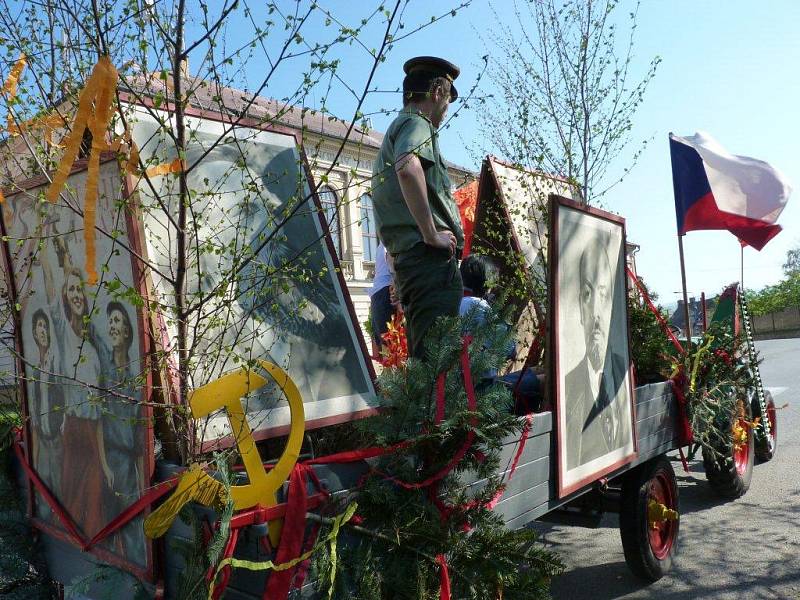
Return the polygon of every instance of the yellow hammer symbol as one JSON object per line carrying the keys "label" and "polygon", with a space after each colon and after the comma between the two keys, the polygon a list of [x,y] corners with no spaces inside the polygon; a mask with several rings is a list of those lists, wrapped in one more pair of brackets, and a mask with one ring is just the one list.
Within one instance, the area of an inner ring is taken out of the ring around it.
{"label": "yellow hammer symbol", "polygon": [[[296,385],[282,368],[266,361],[258,361],[261,368],[270,375],[284,392],[289,404],[291,418],[290,433],[283,453],[274,467],[267,474],[254,441],[241,400],[243,396],[262,387],[267,383],[267,379],[251,370],[243,369],[228,374],[191,392],[189,401],[194,419],[200,419],[219,409],[225,410],[248,477],[248,485],[232,486],[230,493],[236,510],[243,510],[259,505],[267,507],[277,504],[277,492],[289,475],[299,456],[303,439],[305,422],[303,402]],[[169,500],[150,515],[144,524],[149,537],[163,535],[183,505],[192,500],[207,504],[220,501],[216,493],[221,485],[199,469],[193,468],[184,474],[178,487]],[[269,522],[270,541],[276,546],[280,537],[281,521]]]}

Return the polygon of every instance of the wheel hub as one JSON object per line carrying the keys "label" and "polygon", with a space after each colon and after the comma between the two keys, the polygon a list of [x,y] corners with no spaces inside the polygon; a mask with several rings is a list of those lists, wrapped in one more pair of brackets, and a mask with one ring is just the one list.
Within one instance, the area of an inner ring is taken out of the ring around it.
{"label": "wheel hub", "polygon": [[650,546],[655,557],[659,560],[663,560],[670,552],[674,544],[680,515],[676,509],[677,501],[677,491],[665,473],[658,473],[651,481],[647,507],[648,535]]}
{"label": "wheel hub", "polygon": [[651,499],[648,504],[648,522],[651,529],[657,530],[661,524],[667,521],[674,521],[678,519],[678,512],[667,507],[663,504]]}

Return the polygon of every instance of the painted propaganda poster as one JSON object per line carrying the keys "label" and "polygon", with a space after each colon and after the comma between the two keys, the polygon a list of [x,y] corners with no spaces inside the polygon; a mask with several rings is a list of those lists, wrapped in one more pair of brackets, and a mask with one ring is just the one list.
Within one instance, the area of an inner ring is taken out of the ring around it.
{"label": "painted propaganda poster", "polygon": [[[517,357],[509,367],[509,371],[522,369],[530,358],[535,361],[541,345],[546,307],[535,299],[544,297],[546,288],[546,266],[548,227],[548,198],[552,193],[571,198],[574,191],[566,181],[541,173],[507,164],[489,155],[483,162],[480,178],[474,229],[473,251],[491,256],[498,266],[513,309],[512,316],[517,334]],[[534,356],[528,356],[533,350]]]}
{"label": "painted propaganda poster", "polygon": [[558,430],[559,492],[563,496],[630,461],[635,455],[633,394],[630,363],[626,294],[624,219],[554,196],[552,206],[553,226],[551,258],[554,270],[553,303],[555,307],[553,334]]}
{"label": "painted propaganda poster", "polygon": [[[101,164],[97,210],[96,241],[98,284],[90,287],[86,282],[82,208],[86,170],[73,172],[58,202],[52,205],[44,199],[45,186],[33,187],[9,196],[2,208],[9,253],[19,319],[18,347],[24,366],[28,452],[33,468],[84,537],[90,539],[140,496],[150,483],[152,468],[152,441],[148,411],[143,404],[148,385],[142,362],[145,350],[142,320],[127,291],[139,289],[139,278],[129,250],[135,242],[130,216],[122,197],[123,178],[115,160]],[[111,563],[124,566],[146,578],[150,572],[151,550],[142,529],[143,517],[139,516],[118,532],[99,543],[93,551]],[[55,535],[64,534],[64,526],[37,491],[33,508],[34,523]]]}
{"label": "painted propaganda poster", "polygon": [[[192,197],[191,218],[196,228],[190,236],[186,287],[190,305],[187,326],[190,338],[188,378],[193,390],[245,365],[255,365],[260,358],[285,369],[299,388],[305,405],[306,429],[326,425],[373,413],[376,397],[362,339],[335,259],[293,135],[247,127],[235,127],[215,120],[189,117],[186,125],[192,137],[184,159]],[[175,356],[176,324],[170,313],[176,302],[170,281],[175,278],[177,247],[168,220],[177,216],[178,177],[169,174],[138,185],[144,216],[144,230],[156,293],[162,308],[168,352]],[[133,137],[146,164],[175,164],[175,145],[164,133],[168,113],[135,106],[130,107]],[[256,438],[284,434],[290,422],[289,407],[279,389],[268,386],[244,399],[248,420]],[[198,435],[204,447],[215,440],[230,440],[230,429],[224,412],[217,412],[199,424]]]}

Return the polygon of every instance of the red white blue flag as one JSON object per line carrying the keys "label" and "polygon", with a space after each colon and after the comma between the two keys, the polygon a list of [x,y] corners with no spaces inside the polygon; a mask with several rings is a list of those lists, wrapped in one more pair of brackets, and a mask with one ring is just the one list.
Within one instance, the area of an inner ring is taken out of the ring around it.
{"label": "red white blue flag", "polygon": [[707,134],[697,133],[693,136],[682,137],[669,134],[677,223],[679,236],[694,230],[729,230],[742,242],[759,250],[782,229],[776,222],[784,207],[791,192],[791,186],[782,174],[766,162],[748,157],[732,155]]}

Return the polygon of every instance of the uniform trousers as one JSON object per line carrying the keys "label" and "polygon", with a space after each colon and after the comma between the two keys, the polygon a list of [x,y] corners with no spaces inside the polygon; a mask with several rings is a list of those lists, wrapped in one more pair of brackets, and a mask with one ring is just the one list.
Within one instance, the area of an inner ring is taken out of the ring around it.
{"label": "uniform trousers", "polygon": [[444,316],[451,317],[458,316],[460,303],[463,296],[463,286],[456,257],[451,255],[449,250],[432,247],[420,242],[408,250],[394,255],[395,279],[406,319],[406,332],[410,357],[424,359],[424,342],[427,334],[437,318]]}

